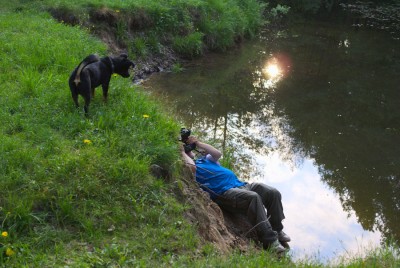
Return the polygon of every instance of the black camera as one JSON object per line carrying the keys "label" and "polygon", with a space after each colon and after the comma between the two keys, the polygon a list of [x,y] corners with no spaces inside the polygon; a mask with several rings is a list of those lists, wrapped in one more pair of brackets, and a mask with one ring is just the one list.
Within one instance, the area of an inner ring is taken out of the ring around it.
{"label": "black camera", "polygon": [[190,144],[186,143],[188,142],[188,139],[191,133],[191,129],[181,128],[180,132],[181,138],[180,140],[184,143],[184,147],[185,153],[187,153],[191,151],[196,149],[196,144],[194,143]]}

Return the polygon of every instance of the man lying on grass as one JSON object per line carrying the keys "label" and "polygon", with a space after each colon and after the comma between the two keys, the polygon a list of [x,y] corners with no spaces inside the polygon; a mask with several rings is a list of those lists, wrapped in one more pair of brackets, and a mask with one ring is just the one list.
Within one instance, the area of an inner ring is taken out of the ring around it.
{"label": "man lying on grass", "polygon": [[[287,250],[279,242],[286,243],[290,241],[290,237],[283,232],[283,228],[282,221],[285,217],[281,200],[281,193],[276,189],[261,183],[248,183],[240,181],[234,173],[234,172],[221,166],[218,161],[222,154],[219,150],[208,144],[201,142],[194,136],[189,136],[185,142],[187,146],[181,145],[181,153],[185,162],[191,169],[195,176],[197,181],[203,189],[210,193],[212,199],[223,209],[233,212],[244,212],[253,226],[257,230],[257,235],[264,248],[280,254]],[[194,154],[191,149],[198,148],[201,152],[201,157],[196,159]]]}

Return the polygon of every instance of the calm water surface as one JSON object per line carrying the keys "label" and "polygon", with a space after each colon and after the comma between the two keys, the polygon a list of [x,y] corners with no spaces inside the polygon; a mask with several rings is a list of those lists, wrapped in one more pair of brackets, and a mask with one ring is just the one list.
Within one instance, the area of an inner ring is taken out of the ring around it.
{"label": "calm water surface", "polygon": [[336,23],[319,22],[315,23],[299,23],[272,37],[265,33],[259,39],[223,55],[212,55],[194,62],[181,73],[159,73],[143,84],[156,98],[164,100],[166,105],[171,107],[185,126],[192,129],[194,135],[214,141],[234,163],[234,168],[243,180],[264,182],[277,188],[282,192],[286,218],[284,222],[285,230],[292,238],[291,253],[295,259],[314,258],[324,262],[335,261],[341,256],[362,256],[368,249],[376,247],[390,239],[400,240],[400,63],[399,42],[384,33],[363,29],[358,29]]}

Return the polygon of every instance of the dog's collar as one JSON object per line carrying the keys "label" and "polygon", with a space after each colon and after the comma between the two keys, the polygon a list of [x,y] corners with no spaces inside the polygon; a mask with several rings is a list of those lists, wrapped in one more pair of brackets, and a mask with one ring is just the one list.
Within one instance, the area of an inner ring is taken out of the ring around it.
{"label": "dog's collar", "polygon": [[109,66],[111,70],[111,73],[114,73],[114,67],[113,62],[111,57],[107,56],[109,62]]}

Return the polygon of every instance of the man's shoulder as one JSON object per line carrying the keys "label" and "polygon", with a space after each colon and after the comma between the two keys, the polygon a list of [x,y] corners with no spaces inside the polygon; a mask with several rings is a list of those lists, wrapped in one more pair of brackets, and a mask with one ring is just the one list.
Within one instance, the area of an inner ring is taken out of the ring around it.
{"label": "man's shoulder", "polygon": [[[213,159],[211,155],[206,155],[208,156],[203,156],[195,160],[195,163],[198,164],[208,164],[219,163]],[[211,157],[208,157],[209,156]]]}
{"label": "man's shoulder", "polygon": [[211,154],[208,154],[205,156],[206,160],[211,161],[211,162],[219,164],[218,162],[219,161],[215,159]]}
{"label": "man's shoulder", "polygon": [[199,163],[205,163],[206,162],[206,158],[204,157],[200,157],[202,158],[198,158],[194,160],[196,164]]}

